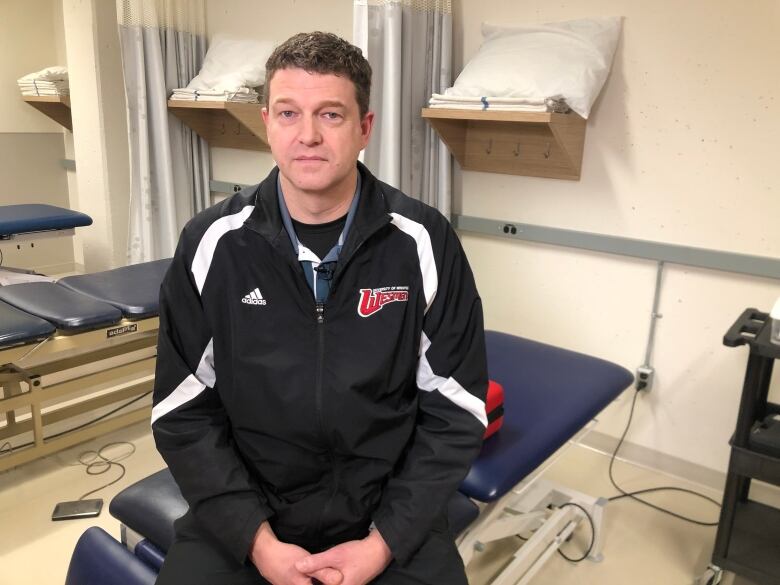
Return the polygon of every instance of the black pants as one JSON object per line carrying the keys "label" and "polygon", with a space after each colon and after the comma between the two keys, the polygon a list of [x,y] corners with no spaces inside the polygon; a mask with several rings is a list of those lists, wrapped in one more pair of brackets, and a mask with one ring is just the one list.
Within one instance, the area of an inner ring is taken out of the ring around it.
{"label": "black pants", "polygon": [[[240,565],[199,527],[190,512],[176,522],[176,539],[168,552],[156,585],[269,585],[249,560]],[[401,566],[393,562],[371,585],[468,585],[462,561],[449,531],[434,530],[407,565]]]}

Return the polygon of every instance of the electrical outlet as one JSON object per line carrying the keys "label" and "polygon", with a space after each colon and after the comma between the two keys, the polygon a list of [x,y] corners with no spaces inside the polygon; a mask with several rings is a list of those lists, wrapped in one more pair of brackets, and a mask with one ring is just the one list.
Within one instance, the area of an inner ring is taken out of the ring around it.
{"label": "electrical outlet", "polygon": [[637,390],[642,390],[646,392],[650,391],[652,387],[654,378],[654,368],[647,366],[639,366],[636,370],[635,386]]}

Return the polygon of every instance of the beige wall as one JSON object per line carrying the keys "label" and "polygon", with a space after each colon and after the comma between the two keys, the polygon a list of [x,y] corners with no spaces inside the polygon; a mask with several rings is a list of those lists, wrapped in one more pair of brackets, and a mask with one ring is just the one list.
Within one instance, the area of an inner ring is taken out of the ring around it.
{"label": "beige wall", "polygon": [[20,100],[20,96],[16,80],[24,75],[52,65],[65,65],[58,61],[63,57],[57,52],[56,39],[56,6],[59,0],[0,0],[0,93],[0,132],[7,133],[21,132],[54,133],[61,134],[62,127]]}
{"label": "beige wall", "polygon": [[[0,205],[28,203],[45,203],[65,207],[70,206],[66,173],[60,162],[65,157],[64,128],[21,100],[16,80],[26,74],[48,66],[65,64],[62,45],[60,0],[1,0],[0,6],[0,127]],[[74,254],[72,240],[59,238],[20,243],[2,243],[3,265],[35,269],[44,272],[55,272],[72,269]]]}
{"label": "beige wall", "polygon": [[[590,16],[625,15],[624,32],[608,82],[588,123],[581,182],[574,182],[457,171],[454,183],[462,214],[774,257],[780,256],[780,168],[775,161],[780,145],[780,77],[774,74],[773,55],[780,54],[780,13],[774,1],[751,1],[749,10],[735,1],[628,3],[615,0],[592,0],[575,3],[470,1],[456,2],[456,73],[479,47],[481,21],[507,24],[536,23]],[[639,401],[629,441],[659,453],[721,471],[727,466],[729,437],[733,430],[746,359],[745,349],[725,349],[720,339],[745,306],[767,309],[780,294],[780,281],[668,265],[664,281],[653,365],[657,368],[656,387]],[[643,362],[656,269],[652,262],[468,235],[462,235],[484,300],[487,326],[599,355],[633,368]],[[603,414],[599,430],[618,437],[626,421],[629,394]]]}

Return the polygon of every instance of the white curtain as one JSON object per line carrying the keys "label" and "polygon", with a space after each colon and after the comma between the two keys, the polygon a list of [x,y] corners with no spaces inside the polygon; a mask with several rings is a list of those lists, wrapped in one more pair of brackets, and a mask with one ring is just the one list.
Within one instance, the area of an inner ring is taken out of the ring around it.
{"label": "white curtain", "polygon": [[129,264],[173,256],[180,230],[191,216],[209,205],[209,153],[207,143],[167,111],[167,99],[173,89],[186,86],[199,71],[206,52],[205,21],[205,0],[117,0],[121,49],[127,98],[131,182],[128,257]]}
{"label": "white curtain", "polygon": [[451,203],[451,156],[445,145],[419,114],[433,92],[441,93],[451,85],[452,17],[451,0],[354,0],[354,43],[363,50],[373,69],[371,108],[376,114],[374,134],[364,153],[364,162],[382,180],[436,208],[449,218]]}

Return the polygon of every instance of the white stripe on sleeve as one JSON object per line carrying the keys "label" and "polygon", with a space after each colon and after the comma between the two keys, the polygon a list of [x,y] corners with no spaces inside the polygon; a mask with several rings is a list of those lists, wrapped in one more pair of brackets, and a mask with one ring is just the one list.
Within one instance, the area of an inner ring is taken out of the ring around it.
{"label": "white stripe on sleeve", "polygon": [[196,397],[208,387],[213,387],[216,381],[213,358],[213,337],[209,342],[200,361],[195,374],[190,374],[163,400],[152,409],[151,425],[163,416]]}
{"label": "white stripe on sleeve", "polygon": [[438,276],[430,236],[427,230],[423,225],[397,213],[391,213],[392,218],[392,224],[415,240],[417,247],[417,252],[423,281],[423,285],[426,302],[426,313],[431,306],[435,297],[438,286]]}
{"label": "white stripe on sleeve", "polygon": [[430,392],[437,390],[448,399],[477,418],[483,426],[487,427],[488,423],[485,403],[477,397],[467,391],[458,381],[451,377],[445,379],[435,374],[425,354],[431,345],[431,341],[423,331],[421,338],[420,354],[416,376],[417,385],[422,390]]}
{"label": "white stripe on sleeve", "polygon": [[213,258],[214,253],[220,238],[228,232],[232,230],[240,228],[252,212],[255,206],[248,205],[236,213],[228,216],[222,217],[211,224],[204,234],[199,244],[194,257],[191,269],[199,293],[201,293]]}

